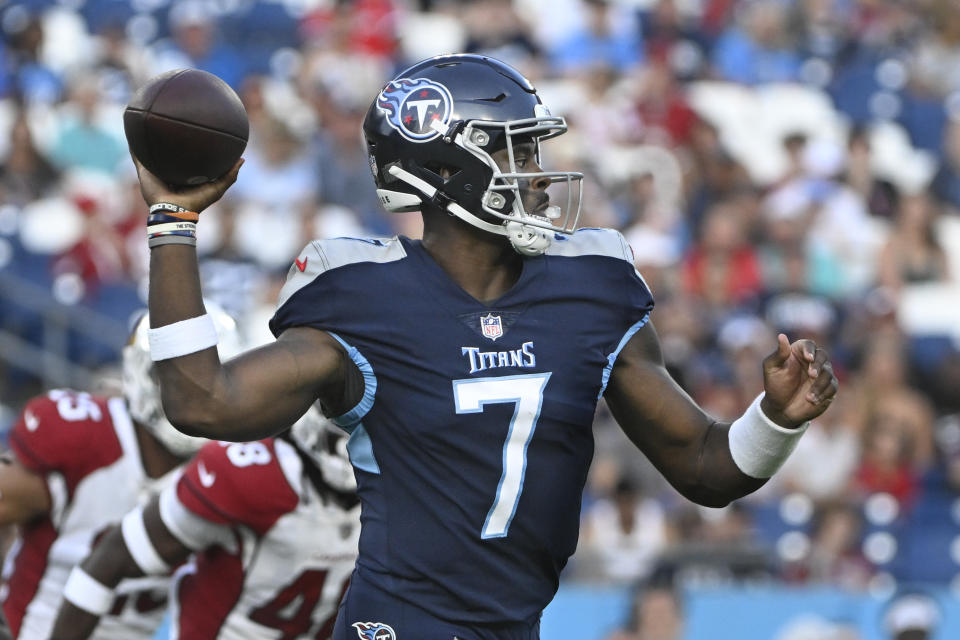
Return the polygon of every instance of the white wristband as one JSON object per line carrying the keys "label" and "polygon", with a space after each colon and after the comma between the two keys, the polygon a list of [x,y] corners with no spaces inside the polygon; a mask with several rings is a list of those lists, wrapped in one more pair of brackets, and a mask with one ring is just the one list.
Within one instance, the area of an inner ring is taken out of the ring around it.
{"label": "white wristband", "polygon": [[760,394],[741,417],[733,422],[729,430],[729,446],[734,462],[743,473],[753,478],[764,479],[771,477],[780,467],[793,451],[799,439],[809,426],[809,421],[794,429],[789,429],[776,424],[766,416],[759,406],[765,394]]}
{"label": "white wristband", "polygon": [[123,539],[132,558],[144,574],[151,575],[166,574],[170,572],[171,568],[163,559],[156,550],[147,533],[143,518],[143,508],[141,507],[128,513],[122,520],[121,527]]}
{"label": "white wristband", "polygon": [[77,607],[96,616],[102,616],[108,613],[113,606],[115,596],[114,591],[86,573],[80,566],[75,566],[71,572],[63,590],[63,597]]}
{"label": "white wristband", "polygon": [[216,329],[212,318],[207,314],[177,322],[157,328],[148,330],[148,339],[152,361],[159,361],[191,354],[217,345],[218,341]]}

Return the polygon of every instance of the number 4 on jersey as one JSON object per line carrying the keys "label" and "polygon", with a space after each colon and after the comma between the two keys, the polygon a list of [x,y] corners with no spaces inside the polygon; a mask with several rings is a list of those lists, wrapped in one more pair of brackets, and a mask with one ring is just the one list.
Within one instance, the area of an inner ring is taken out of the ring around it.
{"label": "number 4 on jersey", "polygon": [[487,403],[515,403],[516,407],[510,423],[502,454],[503,468],[494,502],[487,515],[481,534],[482,539],[506,537],[522,492],[526,465],[526,452],[533,435],[541,409],[544,391],[551,373],[455,380],[453,386],[457,414],[482,412]]}

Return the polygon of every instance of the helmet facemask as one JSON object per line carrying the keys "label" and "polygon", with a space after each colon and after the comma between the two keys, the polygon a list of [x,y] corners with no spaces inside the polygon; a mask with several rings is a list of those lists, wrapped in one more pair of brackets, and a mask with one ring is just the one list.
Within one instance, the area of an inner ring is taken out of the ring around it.
{"label": "helmet facemask", "polygon": [[[538,166],[541,162],[540,142],[563,134],[568,128],[563,118],[545,115],[532,118],[503,122],[475,122],[467,124],[456,142],[487,165],[493,173],[481,200],[483,211],[506,222],[517,222],[549,231],[567,234],[574,232],[579,221],[582,198],[582,173],[562,171],[524,172],[517,170],[515,147],[525,141],[532,141],[535,146],[535,159]],[[526,210],[523,200],[525,185],[535,180],[549,180],[548,194],[553,204],[557,200],[549,193],[555,185],[566,187],[565,207],[550,204],[541,212]],[[495,146],[506,149],[508,160],[508,171],[504,172],[492,157],[491,148]]]}

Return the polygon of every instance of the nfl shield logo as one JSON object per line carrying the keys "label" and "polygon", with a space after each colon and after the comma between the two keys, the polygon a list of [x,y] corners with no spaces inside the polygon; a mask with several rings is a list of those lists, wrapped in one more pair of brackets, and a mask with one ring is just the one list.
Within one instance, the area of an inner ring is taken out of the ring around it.
{"label": "nfl shield logo", "polygon": [[500,315],[494,316],[492,313],[485,316],[481,317],[481,323],[482,335],[494,341],[503,335],[503,330]]}

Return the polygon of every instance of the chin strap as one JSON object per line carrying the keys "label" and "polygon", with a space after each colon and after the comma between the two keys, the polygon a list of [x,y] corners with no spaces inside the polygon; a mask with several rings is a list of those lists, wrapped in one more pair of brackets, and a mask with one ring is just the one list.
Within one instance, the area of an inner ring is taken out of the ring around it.
{"label": "chin strap", "polygon": [[[474,215],[455,202],[450,202],[446,208],[447,212],[475,227],[488,232],[507,237],[515,251],[525,256],[537,256],[543,254],[552,242],[554,234],[549,231],[514,220],[509,220],[499,224],[487,222]],[[389,168],[389,173],[423,193],[429,199],[433,199],[437,193],[437,189],[425,181],[398,166],[394,165]]]}
{"label": "chin strap", "polygon": [[543,254],[553,241],[553,233],[539,228],[513,221],[508,221],[503,226],[507,232],[507,236],[513,248],[519,253],[526,256],[537,256]]}

